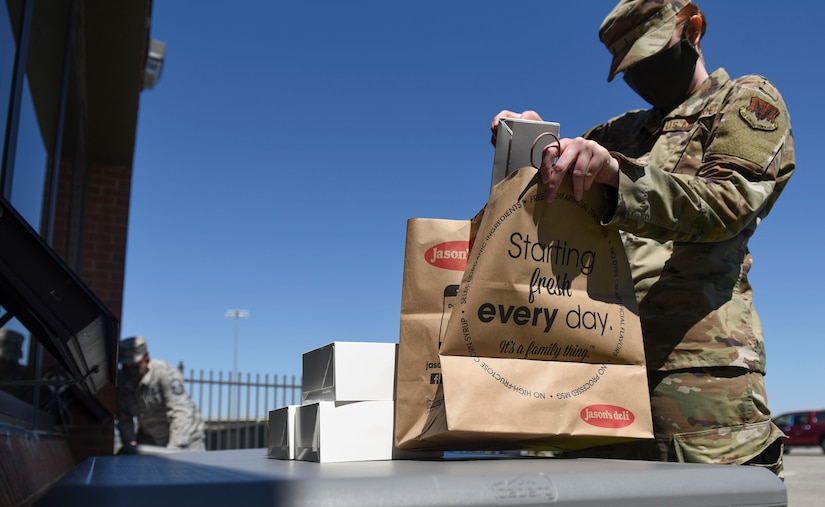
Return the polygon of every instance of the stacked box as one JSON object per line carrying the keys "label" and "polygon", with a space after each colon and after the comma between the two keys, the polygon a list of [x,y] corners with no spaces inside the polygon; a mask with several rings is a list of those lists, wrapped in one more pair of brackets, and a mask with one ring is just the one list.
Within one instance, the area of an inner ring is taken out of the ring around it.
{"label": "stacked box", "polygon": [[397,344],[368,342],[334,342],[304,353],[302,364],[302,401],[300,406],[282,407],[269,412],[268,454],[269,458],[322,462],[337,462],[403,459],[438,456],[442,453],[411,451],[399,451],[394,444],[394,390]]}
{"label": "stacked box", "polygon": [[272,458],[281,459],[295,459],[295,419],[298,405],[288,405],[269,412],[267,443],[268,456]]}
{"label": "stacked box", "polygon": [[393,459],[393,401],[370,401],[352,402],[318,401],[299,407],[296,416],[295,451],[295,459],[303,461],[326,462],[335,462],[385,460]]}
{"label": "stacked box", "polygon": [[392,401],[394,397],[394,382],[397,345],[393,343],[349,342],[334,342],[303,354],[302,397],[302,405],[317,401],[349,402],[354,401]]}

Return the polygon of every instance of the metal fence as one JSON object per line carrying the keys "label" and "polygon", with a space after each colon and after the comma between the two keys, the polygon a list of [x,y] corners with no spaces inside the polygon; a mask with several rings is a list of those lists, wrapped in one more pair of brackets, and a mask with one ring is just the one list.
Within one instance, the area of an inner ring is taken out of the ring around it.
{"label": "metal fence", "polygon": [[211,370],[206,377],[202,369],[196,377],[194,370],[190,370],[189,376],[184,378],[187,385],[187,391],[197,405],[206,423],[206,444],[207,450],[262,448],[266,446],[266,429],[268,421],[268,415],[271,410],[292,404],[299,404],[301,397],[301,377],[282,375],[279,381],[278,375],[254,375],[247,373],[244,381],[244,375],[218,372],[216,377]]}

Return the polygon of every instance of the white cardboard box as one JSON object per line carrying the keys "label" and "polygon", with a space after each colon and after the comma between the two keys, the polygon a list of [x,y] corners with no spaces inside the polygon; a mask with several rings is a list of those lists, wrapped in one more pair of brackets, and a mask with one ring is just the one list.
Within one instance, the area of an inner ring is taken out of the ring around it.
{"label": "white cardboard box", "polygon": [[295,459],[295,419],[298,405],[288,405],[270,411],[269,415],[267,441],[267,453],[270,458],[281,459]]}
{"label": "white cardboard box", "polygon": [[441,452],[401,451],[394,446],[394,401],[333,402],[329,401],[321,401],[297,407],[295,422],[295,459],[300,461],[327,462],[343,462],[427,458],[441,456]]}
{"label": "white cardboard box", "polygon": [[295,442],[296,446],[295,459],[304,461],[327,462],[366,461],[392,459],[393,437],[393,401],[334,402],[328,400],[300,406],[297,411]]}
{"label": "white cardboard box", "polygon": [[359,342],[333,342],[327,345],[303,354],[302,379],[302,405],[320,401],[392,401],[394,397],[394,387],[397,343]]}
{"label": "white cardboard box", "polygon": [[[560,124],[553,122],[543,122],[510,118],[500,119],[497,133],[491,187],[504,179],[507,175],[525,166],[540,165],[541,161],[541,152],[546,146],[555,142],[559,135]],[[557,137],[544,135],[533,145],[537,138],[544,133],[550,133]]]}

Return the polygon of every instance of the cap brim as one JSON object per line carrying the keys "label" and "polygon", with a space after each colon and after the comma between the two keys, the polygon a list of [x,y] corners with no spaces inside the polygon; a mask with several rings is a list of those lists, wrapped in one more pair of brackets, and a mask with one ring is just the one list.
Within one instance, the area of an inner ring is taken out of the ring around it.
{"label": "cap brim", "polygon": [[677,19],[675,14],[663,24],[647,32],[636,40],[631,46],[613,56],[608,77],[608,82],[612,81],[617,74],[624,71],[639,62],[649,57],[654,55],[668,47],[670,41],[675,28]]}
{"label": "cap brim", "polygon": [[142,360],[145,356],[145,354],[139,354],[135,355],[122,356],[118,358],[121,364],[127,364],[136,363]]}

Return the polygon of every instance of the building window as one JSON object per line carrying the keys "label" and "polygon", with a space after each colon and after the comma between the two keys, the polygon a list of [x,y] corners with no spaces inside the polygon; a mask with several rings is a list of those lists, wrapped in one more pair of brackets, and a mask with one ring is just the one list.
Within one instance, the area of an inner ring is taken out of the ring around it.
{"label": "building window", "polygon": [[[8,10],[4,1],[0,9],[0,143],[2,143],[2,149],[0,149],[0,155],[5,154],[5,147],[7,130],[9,119],[9,105],[11,100],[13,71],[16,51],[16,45]],[[2,182],[5,168],[0,157],[0,182]]]}
{"label": "building window", "polygon": [[[0,6],[0,126],[2,145],[0,171],[0,195],[14,209],[4,213],[3,220],[14,220],[9,215],[17,215],[37,234],[48,240],[51,216],[43,216],[53,212],[53,193],[47,187],[55,161],[49,154],[60,153],[62,121],[71,60],[67,36],[73,25],[74,2],[43,0],[4,0]],[[23,322],[38,327],[21,316],[30,310],[22,306],[21,297],[11,288],[26,284],[0,279],[0,286],[9,292],[0,295],[0,402],[0,420],[7,418],[28,425],[34,420],[37,427],[59,420],[61,413],[61,366],[53,361],[45,362],[42,341],[51,339],[40,330],[30,329]],[[0,248],[15,250],[21,246],[0,243]],[[1,251],[3,259],[14,258],[13,254]],[[49,416],[37,415],[38,409],[44,409]],[[37,272],[39,266],[27,267],[28,271]],[[24,401],[28,409],[22,409],[18,401]],[[6,224],[3,229],[7,234],[11,229]],[[26,273],[17,272],[22,280]],[[14,241],[5,236],[6,243]],[[19,63],[24,57],[25,65]]]}
{"label": "building window", "polygon": [[22,99],[15,154],[14,166],[10,174],[12,178],[10,202],[35,230],[41,231],[41,223],[47,166],[49,159],[40,129],[27,79],[25,79]]}

